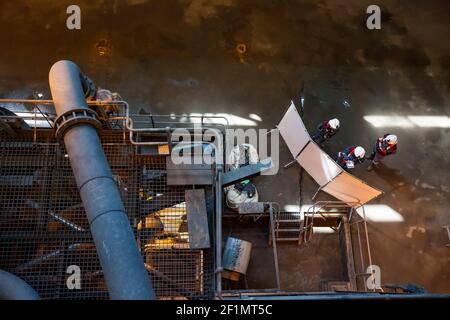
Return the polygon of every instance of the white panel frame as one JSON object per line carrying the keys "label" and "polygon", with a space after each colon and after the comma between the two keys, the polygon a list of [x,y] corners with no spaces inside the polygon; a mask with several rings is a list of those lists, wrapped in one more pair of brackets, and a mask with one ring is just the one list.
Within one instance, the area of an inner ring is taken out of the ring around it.
{"label": "white panel frame", "polygon": [[298,157],[297,156],[297,161],[308,173],[321,187],[325,186],[326,184],[330,182],[341,173],[344,171],[327,153],[323,152],[319,146],[315,143],[311,141],[302,151]]}
{"label": "white panel frame", "polygon": [[355,207],[361,206],[383,194],[383,192],[371,186],[347,172],[341,167],[313,141],[306,128],[292,100],[290,105],[277,127],[280,133],[294,158],[292,162],[285,166],[285,167],[297,161],[320,186],[316,194],[321,190],[342,201],[347,203],[351,206],[355,206],[355,202],[359,204]]}
{"label": "white panel frame", "polygon": [[287,145],[290,151],[295,159],[301,151],[311,139],[310,135],[306,129],[300,116],[292,100],[288,109],[282,119],[277,126],[277,128]]}
{"label": "white panel frame", "polygon": [[344,171],[326,185],[322,187],[323,191],[342,201],[352,205],[355,203],[357,203],[361,206],[374,199],[382,195],[383,192],[370,186],[366,183],[347,172]]}

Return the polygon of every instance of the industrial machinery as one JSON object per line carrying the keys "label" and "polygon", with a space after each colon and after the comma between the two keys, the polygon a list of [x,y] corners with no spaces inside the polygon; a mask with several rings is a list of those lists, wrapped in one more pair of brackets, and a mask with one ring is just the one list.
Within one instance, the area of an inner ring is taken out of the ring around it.
{"label": "industrial machinery", "polygon": [[[81,74],[73,62],[63,61],[56,64],[49,73],[53,100],[16,100],[13,104],[37,103],[56,107],[56,113],[42,115],[36,109],[19,115],[7,109],[2,109],[0,151],[0,268],[22,279],[38,292],[41,298],[80,299],[153,299],[194,299],[214,297],[214,237],[208,246],[199,248],[189,243],[188,208],[190,204],[185,191],[192,189],[192,184],[178,185],[167,183],[175,175],[167,166],[167,150],[173,146],[164,121],[171,120],[167,117],[133,117],[128,114],[127,104],[117,100],[117,95],[104,90],[99,92],[90,80]],[[204,206],[207,228],[213,225],[213,176],[210,168],[205,181],[197,187],[204,191]],[[66,285],[71,265],[81,269],[81,285],[78,290]],[[134,126],[151,127],[150,133],[140,129],[129,129],[134,120]]]}
{"label": "industrial machinery", "polygon": [[[331,228],[339,237],[343,278],[338,281],[324,283],[323,290],[329,293],[339,291],[368,293],[364,284],[367,277],[366,267],[372,263],[365,219],[354,212],[355,208],[380,195],[380,191],[345,173],[316,148],[310,139],[295,109],[292,105],[278,127],[295,160],[321,185],[319,191],[324,191],[341,200],[317,202],[305,211],[300,205],[300,212],[283,212],[276,202],[262,202],[256,191],[250,197],[247,180],[273,165],[271,159],[259,159],[255,149],[239,145],[231,156],[245,161],[231,161],[232,166],[223,166],[224,154],[213,148],[210,132],[226,139],[227,119],[213,116],[137,115],[131,113],[129,105],[118,94],[99,88],[70,61],[59,61],[50,70],[51,101],[33,95],[31,99],[2,99],[0,111],[0,299],[233,299],[267,297],[301,298],[304,293],[282,291],[276,242],[291,241],[296,246],[309,243],[316,227]],[[274,284],[272,288],[249,289],[246,278],[253,254],[267,254],[267,266],[271,265]],[[201,162],[174,163],[173,153],[188,154]],[[198,139],[191,143],[181,141],[175,129],[182,129]],[[356,189],[351,195],[341,192],[342,186]],[[351,196],[361,192],[364,201],[355,202]],[[248,238],[260,241],[256,246]]]}

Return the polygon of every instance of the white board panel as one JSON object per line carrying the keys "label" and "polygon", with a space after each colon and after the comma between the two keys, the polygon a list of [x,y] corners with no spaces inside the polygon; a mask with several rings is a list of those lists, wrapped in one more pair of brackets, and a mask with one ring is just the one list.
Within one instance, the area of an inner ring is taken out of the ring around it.
{"label": "white board panel", "polygon": [[318,145],[313,142],[305,127],[303,122],[292,100],[290,106],[277,127],[279,130],[291,153],[297,161],[322,188],[323,191],[344,202],[348,203],[353,206],[358,203],[357,207],[362,205],[381,195],[381,191],[372,187],[360,180],[345,171],[330,158]]}
{"label": "white board panel", "polygon": [[381,191],[372,187],[348,173],[344,171],[321,189],[338,199],[349,204],[356,202],[360,204],[358,206],[362,205],[381,195],[383,193]]}
{"label": "white board panel", "polygon": [[298,155],[301,150],[311,139],[310,135],[309,135],[293,102],[291,100],[291,104],[280,122],[277,127],[279,129],[280,133],[287,145],[290,151],[294,158]]}
{"label": "white board panel", "polygon": [[321,149],[318,145],[313,142],[310,142],[297,158],[298,163],[304,168],[307,172],[320,186],[324,186],[326,184],[331,181],[344,170],[332,160],[330,156]]}

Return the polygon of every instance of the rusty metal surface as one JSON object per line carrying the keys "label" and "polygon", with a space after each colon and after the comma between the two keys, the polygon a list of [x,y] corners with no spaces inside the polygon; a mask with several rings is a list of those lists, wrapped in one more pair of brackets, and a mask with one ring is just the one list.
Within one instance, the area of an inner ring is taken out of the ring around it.
{"label": "rusty metal surface", "polygon": [[203,189],[197,189],[193,190],[185,190],[186,209],[188,225],[189,235],[189,247],[192,249],[197,249],[210,248],[210,240],[209,235],[208,220],[207,216],[206,207],[205,193]]}

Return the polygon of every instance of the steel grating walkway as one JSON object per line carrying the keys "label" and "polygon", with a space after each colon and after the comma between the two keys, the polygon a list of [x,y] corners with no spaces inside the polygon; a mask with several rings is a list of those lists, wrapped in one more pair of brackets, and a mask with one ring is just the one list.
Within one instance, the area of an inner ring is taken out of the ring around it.
{"label": "steel grating walkway", "polygon": [[[13,139],[0,136],[0,268],[13,273],[25,280],[44,298],[55,299],[108,299],[102,272],[91,237],[88,223],[72,173],[69,160],[63,147],[51,137],[52,130],[35,140],[31,131]],[[189,249],[186,217],[185,190],[190,187],[166,185],[166,160],[164,156],[139,155],[139,148],[130,144],[121,132],[105,131],[101,137],[104,149],[119,189],[142,255],[159,299],[206,299],[214,297],[214,243],[207,249]],[[66,284],[68,276],[67,269],[72,264],[81,268],[81,289],[69,289]],[[206,189],[209,224],[213,225],[212,189]]]}

